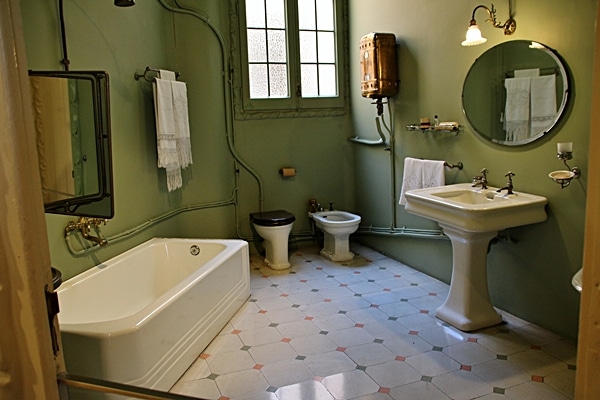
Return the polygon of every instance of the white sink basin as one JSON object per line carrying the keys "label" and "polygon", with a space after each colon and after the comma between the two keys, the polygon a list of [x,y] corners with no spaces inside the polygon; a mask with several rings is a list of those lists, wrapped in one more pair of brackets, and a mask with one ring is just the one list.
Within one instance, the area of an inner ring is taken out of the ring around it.
{"label": "white sink basin", "polygon": [[496,192],[497,188],[482,189],[474,188],[468,183],[410,190],[406,193],[406,211],[436,221],[451,240],[453,252],[453,268],[449,294],[446,300],[435,312],[437,317],[464,331],[473,331],[498,324],[503,320],[491,303],[489,294],[487,276],[487,253],[490,240],[502,229],[545,221],[547,217],[545,210],[547,199],[543,197],[519,192],[510,195]]}
{"label": "white sink basin", "polygon": [[486,189],[474,188],[468,183],[410,190],[406,194],[406,211],[470,232],[485,232],[496,231],[512,227],[546,221],[547,217],[545,209],[548,200],[544,197],[516,191],[510,195],[496,192],[497,188],[491,188]]}

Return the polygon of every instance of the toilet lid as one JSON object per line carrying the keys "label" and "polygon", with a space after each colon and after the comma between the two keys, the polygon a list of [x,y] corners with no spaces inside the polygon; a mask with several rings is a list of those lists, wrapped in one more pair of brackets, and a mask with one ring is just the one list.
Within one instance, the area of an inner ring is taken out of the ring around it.
{"label": "toilet lid", "polygon": [[251,213],[250,218],[253,223],[257,225],[264,226],[276,226],[287,225],[295,221],[295,215],[285,210],[275,210],[273,211],[267,211]]}

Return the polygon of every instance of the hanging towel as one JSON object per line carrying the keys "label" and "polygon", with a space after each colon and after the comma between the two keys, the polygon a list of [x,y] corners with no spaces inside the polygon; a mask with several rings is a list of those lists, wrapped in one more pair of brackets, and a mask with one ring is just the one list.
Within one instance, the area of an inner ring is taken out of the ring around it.
{"label": "hanging towel", "polygon": [[556,97],[556,76],[554,74],[531,78],[531,134],[534,135],[548,130],[555,119],[557,110]]}
{"label": "hanging towel", "polygon": [[169,192],[177,189],[182,186],[181,172],[175,130],[175,123],[173,107],[173,99],[171,85],[171,81],[156,78],[153,87],[155,103],[155,111],[157,142],[158,168],[165,168],[167,177],[167,187]]}
{"label": "hanging towel", "polygon": [[530,105],[530,83],[532,78],[526,77],[524,78],[511,78],[505,79],[506,97],[504,120],[506,135],[506,141],[518,141],[523,140],[529,137]]}
{"label": "hanging towel", "polygon": [[529,77],[536,77],[540,75],[540,71],[538,67],[533,69],[527,69],[515,70],[514,73],[514,77],[516,78]]}
{"label": "hanging towel", "polygon": [[404,168],[403,181],[399,203],[401,205],[405,205],[406,203],[405,193],[409,190],[430,187],[441,186],[445,185],[444,161],[430,160],[424,160],[407,157],[404,162]]}
{"label": "hanging towel", "polygon": [[183,169],[187,167],[193,163],[191,149],[188,112],[187,89],[185,82],[171,81],[171,85],[173,102],[174,126],[180,167]]}
{"label": "hanging towel", "polygon": [[159,69],[159,78],[164,80],[175,81],[176,79],[176,73],[173,71],[161,69]]}

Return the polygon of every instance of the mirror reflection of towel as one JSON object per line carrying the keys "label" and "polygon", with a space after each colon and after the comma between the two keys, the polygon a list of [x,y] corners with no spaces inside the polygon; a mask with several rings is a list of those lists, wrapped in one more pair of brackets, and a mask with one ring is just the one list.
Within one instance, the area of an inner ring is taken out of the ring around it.
{"label": "mirror reflection of towel", "polygon": [[399,203],[401,206],[406,204],[405,192],[409,190],[430,187],[441,186],[445,185],[444,161],[430,160],[424,160],[407,157],[405,158],[403,180]]}
{"label": "mirror reflection of towel", "polygon": [[530,92],[531,98],[531,134],[534,135],[546,131],[550,128],[556,117],[557,108],[556,99],[556,76],[553,74],[531,78],[531,88]]}
{"label": "mirror reflection of towel", "polygon": [[527,77],[521,78],[511,78],[505,79],[506,96],[505,113],[505,121],[506,141],[519,141],[529,138],[530,104],[530,96],[531,78]]}

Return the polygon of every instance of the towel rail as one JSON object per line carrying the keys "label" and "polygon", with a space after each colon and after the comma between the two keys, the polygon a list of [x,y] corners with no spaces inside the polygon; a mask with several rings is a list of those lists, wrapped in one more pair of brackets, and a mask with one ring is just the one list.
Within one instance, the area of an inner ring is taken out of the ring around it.
{"label": "towel rail", "polygon": [[463,163],[461,162],[456,163],[458,164],[452,164],[445,161],[444,164],[444,166],[451,169],[455,168],[459,168],[457,169],[462,170],[463,168]]}
{"label": "towel rail", "polygon": [[[546,67],[542,68],[539,68],[540,72],[540,76],[551,75],[556,75],[560,73],[561,72],[559,68],[560,67]],[[504,74],[506,78],[512,78],[516,75],[514,70],[512,71],[506,71]]]}
{"label": "towel rail", "polygon": [[[156,78],[160,71],[159,69],[147,66],[143,74],[134,73],[134,76],[135,80],[140,80],[138,79],[142,78],[148,82],[153,82]],[[150,73],[154,73],[156,75],[154,76],[148,77],[149,72]],[[177,77],[181,76],[179,72],[175,72],[176,77]]]}

